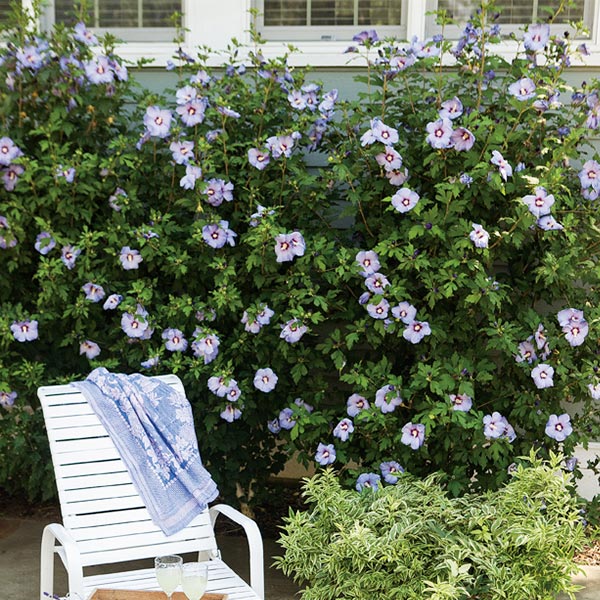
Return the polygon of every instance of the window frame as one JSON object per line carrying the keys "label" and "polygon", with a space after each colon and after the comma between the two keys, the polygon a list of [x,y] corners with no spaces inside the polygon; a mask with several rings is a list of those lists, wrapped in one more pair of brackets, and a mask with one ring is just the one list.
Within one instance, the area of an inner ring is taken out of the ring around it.
{"label": "window frame", "polygon": [[[353,36],[360,31],[361,27],[372,28],[366,25],[348,26],[265,26],[263,16],[264,0],[254,0],[253,4],[259,13],[256,23],[257,28],[263,37],[271,42],[284,41],[295,43],[308,42],[327,42],[338,41],[350,44]],[[396,25],[380,26],[376,28],[380,37],[389,36],[406,37],[406,26],[402,21]],[[408,0],[399,0],[401,4],[401,14],[405,22]]]}
{"label": "window frame", "polygon": [[[253,0],[219,0],[216,10],[214,0],[183,0],[184,27],[185,31],[183,49],[192,54],[196,48],[201,46],[223,51],[230,39],[235,38],[243,45],[251,45],[249,30],[252,17],[250,11],[254,4]],[[291,66],[311,66],[317,68],[334,68],[361,67],[364,63],[352,60],[352,55],[344,54],[344,50],[350,45],[346,40],[296,42],[292,44],[299,50],[290,56],[289,61]],[[143,58],[154,61],[148,67],[164,67],[173,57],[176,46],[171,42],[128,42],[118,46],[117,51],[121,57],[134,63]],[[427,4],[425,0],[406,0],[406,39],[411,39],[415,36],[419,39],[427,38],[428,31]],[[600,67],[600,0],[592,0],[592,20],[589,39],[585,40],[591,55],[574,61],[574,66],[592,69]],[[262,50],[265,58],[275,58],[287,51],[288,43],[280,41],[267,41]],[[510,60],[516,54],[518,43],[508,40],[495,46],[496,53]],[[218,66],[223,62],[218,54],[208,60],[210,65]],[[22,0],[24,8],[31,10],[31,0]]]}

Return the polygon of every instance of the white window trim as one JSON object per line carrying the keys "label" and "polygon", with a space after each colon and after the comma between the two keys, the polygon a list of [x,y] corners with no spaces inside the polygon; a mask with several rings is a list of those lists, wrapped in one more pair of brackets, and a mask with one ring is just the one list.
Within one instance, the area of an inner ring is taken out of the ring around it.
{"label": "white window trim", "polygon": [[[184,50],[193,56],[197,47],[206,46],[216,51],[223,51],[232,38],[236,38],[242,45],[250,45],[251,0],[183,0],[184,28],[190,30],[185,33]],[[309,41],[292,43],[299,51],[290,56],[289,62],[293,66],[334,67],[361,66],[365,64],[352,59],[353,55],[343,54],[349,45],[348,41]],[[176,46],[171,42],[129,42],[118,46],[117,51],[122,58],[135,62],[142,58],[152,60],[151,67],[164,67],[172,59]],[[424,0],[406,0],[406,15],[407,39],[422,39],[426,36],[427,22],[426,12],[428,2]],[[593,9],[593,16],[590,37],[586,42],[591,55],[577,61],[574,66],[592,68],[600,67],[600,0],[596,0]],[[287,51],[287,43],[270,41],[261,48],[266,59],[275,58]],[[493,52],[510,60],[515,54],[516,42],[504,42],[495,46]],[[210,65],[218,66],[223,60],[216,55],[209,60]],[[31,0],[23,0],[24,7],[31,7]]]}

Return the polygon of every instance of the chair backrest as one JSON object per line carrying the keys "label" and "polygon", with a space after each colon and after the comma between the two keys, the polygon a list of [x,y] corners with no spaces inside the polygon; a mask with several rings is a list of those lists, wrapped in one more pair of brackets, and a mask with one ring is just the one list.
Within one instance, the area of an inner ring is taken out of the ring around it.
{"label": "chair backrest", "polygon": [[[217,546],[207,510],[184,529],[168,538],[152,521],[110,437],[83,395],[75,386],[65,385],[40,387],[38,393],[44,416],[56,479],[64,525],[78,543],[83,566],[111,563],[151,557],[163,554],[208,551],[216,550]],[[183,385],[176,375],[159,376],[164,381],[184,393]]]}

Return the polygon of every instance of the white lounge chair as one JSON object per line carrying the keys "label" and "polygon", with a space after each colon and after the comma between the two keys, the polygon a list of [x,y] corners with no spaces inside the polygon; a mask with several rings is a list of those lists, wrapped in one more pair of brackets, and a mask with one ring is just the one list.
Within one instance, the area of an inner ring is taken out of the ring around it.
{"label": "white lounge chair", "polygon": [[[90,575],[83,575],[86,567],[123,563],[168,554],[198,553],[198,559],[209,564],[209,581],[207,592],[226,594],[230,600],[264,600],[263,544],[259,529],[253,521],[232,507],[220,504],[207,509],[182,531],[168,537],[152,522],[113,443],[81,392],[73,385],[58,385],[39,388],[38,395],[43,409],[59,495],[63,524],[52,523],[45,527],[41,547],[40,600],[47,600],[54,592],[54,553],[59,555],[67,571],[69,593],[79,595],[82,600],[88,599],[95,589],[159,590],[154,574],[153,563],[149,561],[149,568]],[[218,514],[224,514],[244,528],[248,541],[250,565],[250,586],[221,560],[214,532],[214,524]],[[174,374],[159,377],[183,393],[183,384]]]}

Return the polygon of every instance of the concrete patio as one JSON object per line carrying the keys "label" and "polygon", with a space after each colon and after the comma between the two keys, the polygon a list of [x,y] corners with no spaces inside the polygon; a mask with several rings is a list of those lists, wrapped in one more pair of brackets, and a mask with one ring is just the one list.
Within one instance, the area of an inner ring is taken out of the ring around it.
{"label": "concrete patio", "polygon": [[[0,590],[0,600],[37,600],[39,596],[39,551],[41,536],[45,521],[37,519],[0,518],[0,579],[4,582]],[[266,600],[293,600],[299,588],[278,570],[272,567],[272,557],[280,554],[280,548],[274,540],[266,539],[265,544]],[[234,566],[242,576],[246,578],[247,568],[246,542],[240,537],[228,536],[218,536],[224,559]],[[600,567],[584,567],[585,573],[574,578],[575,582],[585,588],[576,595],[578,600],[600,600]],[[55,592],[64,593],[66,589],[64,571],[57,567],[57,584]],[[560,596],[559,600],[567,597]]]}

